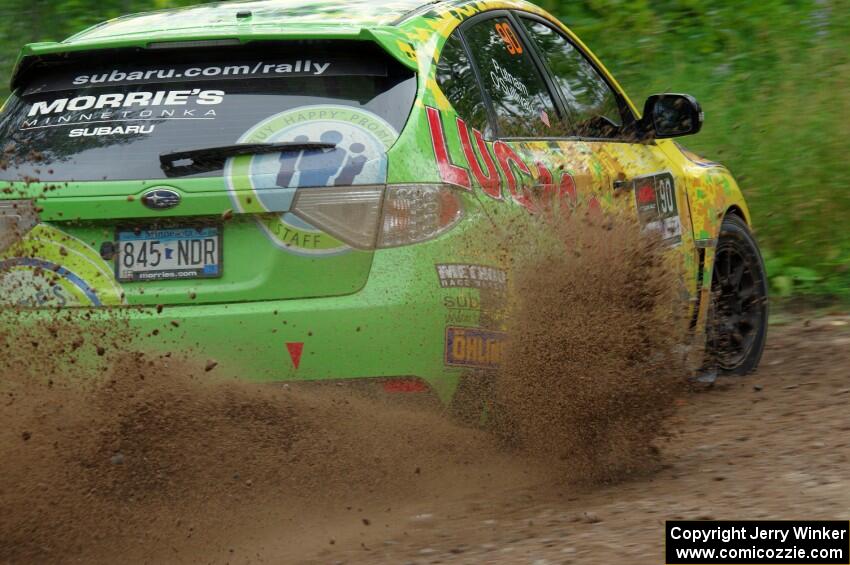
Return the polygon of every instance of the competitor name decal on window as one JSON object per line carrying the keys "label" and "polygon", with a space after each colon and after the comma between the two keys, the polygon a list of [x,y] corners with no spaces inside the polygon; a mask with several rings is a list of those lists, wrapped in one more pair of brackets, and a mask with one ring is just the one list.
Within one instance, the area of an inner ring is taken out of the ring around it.
{"label": "competitor name decal on window", "polygon": [[528,89],[522,81],[511,74],[505,67],[501,66],[497,60],[493,58],[490,76],[495,88],[510,99],[514,100],[520,105],[522,109],[530,114],[534,114],[536,110]]}

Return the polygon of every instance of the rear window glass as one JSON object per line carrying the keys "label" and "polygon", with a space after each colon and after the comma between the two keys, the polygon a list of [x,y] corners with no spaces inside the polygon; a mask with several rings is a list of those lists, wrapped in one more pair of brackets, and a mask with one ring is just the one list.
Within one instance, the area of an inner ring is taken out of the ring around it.
{"label": "rear window glass", "polygon": [[[414,74],[371,43],[305,43],[270,44],[259,48],[181,52],[147,51],[109,60],[81,59],[30,70],[0,117],[0,136],[4,141],[4,161],[0,175],[1,180],[77,181],[159,179],[168,178],[160,162],[160,154],[236,144],[245,133],[271,117],[303,107],[350,107],[374,114],[398,132],[403,127],[414,101],[416,87]],[[222,176],[221,170],[192,174],[197,177]]]}
{"label": "rear window glass", "polygon": [[437,82],[457,113],[474,127],[482,131],[487,138],[492,138],[494,134],[490,126],[487,110],[479,84],[476,78],[470,61],[465,51],[458,30],[448,39],[441,53],[436,72]]}

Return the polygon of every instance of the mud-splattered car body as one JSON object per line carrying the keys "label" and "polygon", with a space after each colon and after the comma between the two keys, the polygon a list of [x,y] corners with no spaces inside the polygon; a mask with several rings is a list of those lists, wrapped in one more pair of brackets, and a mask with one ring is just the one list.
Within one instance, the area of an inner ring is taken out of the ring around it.
{"label": "mud-splattered car body", "polygon": [[[8,151],[1,196],[10,211],[32,202],[38,221],[14,220],[26,235],[0,252],[0,296],[20,321],[52,316],[59,309],[91,309],[95,321],[120,310],[144,348],[159,351],[181,349],[218,361],[217,372],[264,381],[376,378],[390,392],[434,391],[446,401],[464,372],[497,368],[504,336],[498,305],[509,283],[492,223],[534,211],[533,194],[634,211],[645,225],[663,232],[685,273],[682,286],[690,301],[696,336],[705,324],[714,248],[724,215],[750,216],[736,182],[724,167],[693,155],[673,141],[640,136],[640,114],[616,82],[573,33],[542,9],[523,1],[370,2],[366,0],[339,4],[265,1],[218,4],[120,18],[89,29],[61,43],[37,43],[22,50],[0,126]],[[612,103],[609,120],[589,135],[567,129],[575,111],[551,67],[540,41],[557,41]],[[198,148],[271,143],[303,143],[241,154],[191,153]],[[308,85],[274,102],[287,80]],[[362,79],[362,93],[338,94],[347,82]],[[523,72],[543,86],[536,89],[517,77]],[[172,269],[150,266],[166,256]],[[313,92],[309,77],[323,81]]]}

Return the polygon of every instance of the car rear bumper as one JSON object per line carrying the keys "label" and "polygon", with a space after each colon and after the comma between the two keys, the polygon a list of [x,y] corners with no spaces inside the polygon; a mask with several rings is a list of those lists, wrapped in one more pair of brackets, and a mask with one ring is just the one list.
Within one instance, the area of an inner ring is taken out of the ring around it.
{"label": "car rear bumper", "polygon": [[[96,347],[104,343],[106,348],[157,355],[170,353],[202,369],[214,361],[216,376],[261,382],[332,381],[380,377],[378,388],[399,393],[427,392],[446,400],[452,397],[460,371],[444,365],[445,315],[440,307],[440,289],[431,280],[408,283],[396,277],[376,277],[358,294],[334,297],[240,303],[155,307],[119,307],[87,309],[4,311],[0,318],[0,331],[29,343],[40,342],[35,355],[65,354],[90,358],[101,364],[111,355],[96,356]],[[83,336],[85,345],[78,349],[69,347],[68,334]],[[57,348],[51,348],[49,341],[56,341]]]}
{"label": "car rear bumper", "polygon": [[[259,382],[282,383],[297,381],[342,382],[354,379],[375,379],[386,390],[397,392],[423,392],[417,382],[427,384],[427,391],[446,401],[451,399],[462,375],[496,368],[504,332],[480,328],[498,328],[504,288],[485,290],[470,279],[442,280],[441,267],[483,269],[491,276],[504,271],[494,266],[500,263],[471,243],[486,241],[476,230],[467,235],[461,226],[447,236],[412,246],[376,251],[368,281],[358,293],[340,296],[265,301],[163,306],[119,306],[85,309],[0,310],[0,330],[29,342],[32,331],[41,342],[56,340],[55,320],[66,319],[59,335],[94,334],[99,340],[86,339],[85,346],[70,353],[94,358],[97,363],[111,356],[95,356],[95,340],[127,351],[186,357],[201,368],[215,362],[213,375]],[[49,354],[51,347],[40,346],[33,351],[36,356]],[[67,342],[56,350],[68,352]]]}

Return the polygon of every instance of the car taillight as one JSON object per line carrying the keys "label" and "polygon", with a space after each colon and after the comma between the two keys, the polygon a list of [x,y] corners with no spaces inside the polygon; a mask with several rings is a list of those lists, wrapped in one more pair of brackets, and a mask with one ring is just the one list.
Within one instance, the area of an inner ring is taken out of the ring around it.
{"label": "car taillight", "polygon": [[305,221],[353,247],[364,250],[409,245],[434,238],[450,229],[463,217],[463,204],[457,188],[447,185],[378,185],[298,189],[290,211]]}
{"label": "car taillight", "polygon": [[463,204],[457,188],[443,184],[431,185],[388,185],[384,203],[382,227],[377,247],[394,247],[412,244],[435,238],[448,230],[458,223],[463,216]]}
{"label": "car taillight", "polygon": [[316,227],[357,249],[374,249],[376,242],[385,187],[380,185],[298,189],[291,208],[292,213]]}
{"label": "car taillight", "polygon": [[13,200],[11,201],[0,201],[0,252],[4,251],[13,244],[18,241],[38,223],[38,217],[36,209],[33,202],[28,200]]}

